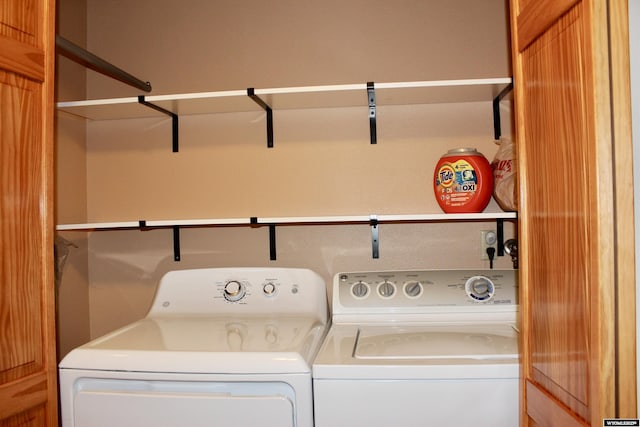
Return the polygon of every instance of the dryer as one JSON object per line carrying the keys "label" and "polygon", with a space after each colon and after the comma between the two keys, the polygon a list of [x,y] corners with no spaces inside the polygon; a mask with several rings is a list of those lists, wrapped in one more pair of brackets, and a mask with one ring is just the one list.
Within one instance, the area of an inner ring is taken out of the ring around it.
{"label": "dryer", "polygon": [[371,427],[396,425],[406,427],[430,426],[517,427],[519,423],[519,381],[516,272],[512,270],[418,270],[338,273],[333,280],[332,325],[313,365],[315,416],[315,427]]}
{"label": "dryer", "polygon": [[261,268],[224,268],[171,271],[160,280],[151,309],[145,318],[71,351],[59,364],[62,427],[252,427],[257,425],[279,427],[312,427],[313,423],[311,364],[326,332],[328,318],[325,283],[315,272],[303,269]]}

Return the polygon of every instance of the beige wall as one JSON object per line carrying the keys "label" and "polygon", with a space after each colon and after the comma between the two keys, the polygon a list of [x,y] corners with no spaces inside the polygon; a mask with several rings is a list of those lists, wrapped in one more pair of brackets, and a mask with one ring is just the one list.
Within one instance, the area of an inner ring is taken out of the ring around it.
{"label": "beige wall", "polygon": [[[86,233],[58,233],[58,237],[66,240],[70,246],[59,239],[57,247],[59,256],[68,251],[58,288],[58,352],[61,357],[74,347],[87,341],[90,329],[88,271],[88,260],[87,253],[88,241]],[[75,222],[85,221],[87,209],[86,184],[87,177],[86,164],[86,125],[85,121],[60,112],[56,117],[56,214],[57,220],[63,219]],[[64,0],[58,2],[58,34],[79,44],[83,44],[86,37],[86,0]],[[56,95],[58,100],[81,99],[86,96],[86,69],[61,56],[57,55],[57,82]]]}
{"label": "beige wall", "polygon": [[[180,153],[171,153],[169,120],[164,118],[90,122],[87,131],[87,217],[89,221],[289,216],[397,214],[438,212],[430,183],[436,161],[449,147],[476,146],[491,159],[497,149],[492,140],[491,103],[379,108],[378,145],[369,145],[367,108],[275,111],[275,149],[266,149],[264,113],[247,113],[181,117]],[[87,0],[89,49],[154,85],[153,94],[305,85],[509,76],[506,15],[504,1],[298,1],[248,1]],[[167,270],[211,266],[289,266],[313,268],[329,281],[335,272],[356,269],[487,267],[480,259],[480,230],[494,228],[494,223],[383,224],[380,229],[380,259],[371,259],[371,231],[367,225],[288,226],[277,228],[278,261],[269,261],[267,229],[243,227],[197,228],[182,231],[182,262],[173,262],[171,230],[93,232],[88,247],[92,338],[143,316],[150,305],[158,279]],[[87,74],[89,98],[138,95],[137,91],[94,73]],[[60,222],[74,222],[79,210],[59,215]],[[500,259],[497,266],[510,267],[510,260]],[[507,236],[513,235],[513,226],[507,226]]]}

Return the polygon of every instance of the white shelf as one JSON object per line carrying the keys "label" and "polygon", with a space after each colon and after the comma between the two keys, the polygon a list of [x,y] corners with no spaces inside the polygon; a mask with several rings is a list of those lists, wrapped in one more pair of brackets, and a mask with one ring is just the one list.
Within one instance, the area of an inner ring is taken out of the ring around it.
{"label": "white shelf", "polygon": [[[491,101],[506,87],[511,83],[512,78],[501,78],[378,83],[374,84],[377,106]],[[316,108],[324,108],[368,106],[367,84],[353,84],[256,89],[254,93],[274,110]],[[261,107],[247,95],[247,90],[144,96],[145,101],[178,115],[263,111]],[[94,120],[153,117],[163,117],[163,114],[139,103],[138,97],[119,98],[62,102],[57,103],[57,108],[68,113]]]}
{"label": "white shelf", "polygon": [[[484,212],[482,213],[456,214],[439,213],[435,214],[409,215],[373,215],[339,216],[289,217],[266,217],[250,218],[230,218],[179,220],[160,220],[144,221],[144,228],[191,227],[198,227],[234,225],[252,225],[259,226],[263,225],[322,224],[339,224],[370,223],[373,219],[380,223],[407,222],[469,221],[488,221],[498,219],[517,219],[517,212]],[[71,224],[57,224],[56,231],[84,231],[141,228],[141,221],[126,221],[122,222],[85,223]]]}

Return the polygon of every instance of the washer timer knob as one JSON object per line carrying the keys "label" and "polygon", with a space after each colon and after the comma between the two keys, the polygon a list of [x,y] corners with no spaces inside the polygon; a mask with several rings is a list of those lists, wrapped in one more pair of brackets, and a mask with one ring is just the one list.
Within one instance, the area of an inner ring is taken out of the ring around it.
{"label": "washer timer knob", "polygon": [[263,291],[266,296],[270,296],[274,295],[277,289],[275,284],[271,282],[267,282],[267,283],[263,285]]}
{"label": "washer timer knob", "polygon": [[493,297],[495,291],[495,287],[492,281],[488,278],[484,276],[475,276],[468,279],[465,284],[465,289],[468,296],[474,300],[479,301],[487,301]]}
{"label": "washer timer knob", "polygon": [[364,298],[368,295],[369,291],[369,287],[365,282],[361,281],[360,281],[351,286],[351,291],[352,295],[357,298]]}
{"label": "washer timer knob", "polygon": [[239,301],[241,299],[245,296],[246,292],[244,285],[240,281],[233,280],[226,283],[223,291],[225,299],[231,302]]}

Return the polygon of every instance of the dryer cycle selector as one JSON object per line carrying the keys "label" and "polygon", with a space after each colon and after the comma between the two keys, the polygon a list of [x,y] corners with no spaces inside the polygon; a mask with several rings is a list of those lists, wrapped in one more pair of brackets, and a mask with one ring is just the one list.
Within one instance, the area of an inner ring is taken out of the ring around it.
{"label": "dryer cycle selector", "polygon": [[495,291],[495,287],[493,282],[485,276],[473,276],[466,281],[465,285],[465,289],[468,296],[472,299],[476,301],[486,301],[490,300],[493,296]]}
{"label": "dryer cycle selector", "polygon": [[246,294],[246,290],[244,285],[240,282],[235,280],[231,280],[225,284],[223,292],[225,299],[231,302],[235,302],[241,300]]}

